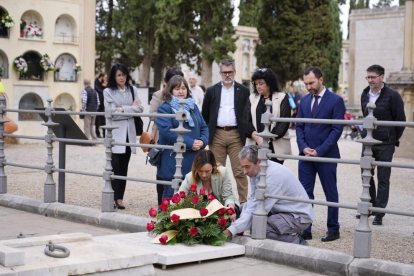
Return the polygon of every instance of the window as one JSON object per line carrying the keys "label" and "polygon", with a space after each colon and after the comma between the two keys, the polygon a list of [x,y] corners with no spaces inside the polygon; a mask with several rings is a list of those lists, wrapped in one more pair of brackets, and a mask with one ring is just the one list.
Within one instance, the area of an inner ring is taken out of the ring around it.
{"label": "window", "polygon": [[[9,29],[5,27],[5,25],[0,22],[0,38],[9,38]],[[8,13],[4,8],[0,7],[0,18],[4,17],[3,16],[8,14]]]}
{"label": "window", "polygon": [[22,15],[21,20],[23,22],[20,27],[21,30],[20,37],[28,38],[29,39],[39,40],[43,39],[44,31],[44,25],[43,20],[41,16],[38,12],[32,10],[28,11],[27,11]]}
{"label": "window", "polygon": [[7,57],[5,53],[1,50],[0,51],[0,74],[2,71],[2,77],[4,78],[8,78],[9,76],[9,72],[8,68],[9,66]]}
{"label": "window", "polygon": [[77,74],[75,70],[72,68],[75,66],[76,62],[75,58],[72,55],[68,54],[61,54],[57,59],[54,65],[58,68],[60,66],[60,71],[55,73],[55,81],[68,82],[77,82]]}
{"label": "window", "polygon": [[71,16],[67,15],[62,15],[57,18],[57,19],[55,23],[55,41],[62,42],[77,42],[76,29],[76,23],[74,19]]}
{"label": "window", "polygon": [[20,72],[20,76],[19,79],[22,80],[27,80],[42,81],[43,79],[43,71],[40,65],[41,55],[35,52],[31,51],[30,51],[28,52],[27,52],[22,56],[26,61],[28,65],[28,69],[26,73]]}
{"label": "window", "polygon": [[[37,107],[44,107],[42,100],[36,93],[31,92],[26,94],[21,98],[21,99],[19,103],[19,109],[28,110],[33,110]],[[37,114],[31,113],[19,113],[19,121],[42,121],[41,117]]]}

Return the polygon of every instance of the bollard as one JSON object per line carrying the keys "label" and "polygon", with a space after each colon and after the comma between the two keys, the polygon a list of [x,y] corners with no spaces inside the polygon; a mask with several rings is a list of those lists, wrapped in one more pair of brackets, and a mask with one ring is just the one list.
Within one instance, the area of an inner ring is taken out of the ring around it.
{"label": "bollard", "polygon": [[260,168],[260,180],[258,184],[257,188],[255,192],[255,196],[258,202],[256,209],[253,213],[252,227],[252,231],[251,235],[253,239],[266,239],[267,219],[267,213],[265,209],[265,196],[267,184],[266,183],[266,173],[268,165],[268,158],[267,154],[271,153],[269,146],[270,139],[277,136],[269,131],[271,122],[270,120],[273,116],[270,110],[272,103],[271,101],[266,101],[266,112],[262,114],[261,121],[265,126],[264,131],[257,134],[259,136],[263,138],[263,143],[258,152],[258,158],[261,159]]}
{"label": "bollard", "polygon": [[54,101],[50,98],[47,99],[48,105],[45,110],[45,114],[48,118],[47,122],[41,124],[48,128],[47,133],[45,136],[45,141],[47,145],[47,155],[48,155],[46,163],[45,170],[47,177],[44,186],[44,202],[47,203],[56,202],[56,183],[54,182],[52,169],[54,168],[53,155],[53,143],[52,138],[54,138],[53,127],[59,125],[58,123],[54,123],[52,119],[52,113],[51,113],[54,109],[50,104]]}
{"label": "bollard", "polygon": [[358,203],[357,209],[361,216],[358,224],[355,229],[354,244],[354,249],[353,253],[355,258],[370,258],[371,252],[372,231],[369,225],[368,218],[369,212],[368,208],[371,207],[369,191],[370,184],[369,183],[372,176],[371,171],[374,167],[371,162],[375,160],[372,156],[372,146],[382,142],[372,138],[372,132],[375,127],[374,122],[378,120],[372,115],[376,105],[372,103],[368,103],[367,107],[369,110],[368,116],[363,119],[363,126],[367,132],[367,136],[363,139],[359,139],[356,141],[364,145],[363,157],[360,158],[360,163],[362,174],[362,182],[363,190],[360,198],[361,202]]}
{"label": "bollard", "polygon": [[175,161],[176,159],[176,169],[172,183],[172,187],[174,190],[174,194],[178,192],[179,186],[183,179],[182,170],[182,166],[183,154],[186,150],[186,146],[184,142],[183,134],[192,131],[184,128],[183,124],[186,117],[186,113],[183,108],[185,100],[179,100],[180,108],[176,113],[175,119],[179,122],[179,127],[170,130],[178,134],[177,141],[174,145],[174,152],[176,152]]}
{"label": "bollard", "polygon": [[114,192],[112,188],[111,181],[111,175],[113,175],[113,168],[111,163],[112,159],[112,142],[114,141],[112,133],[113,130],[119,128],[112,126],[112,118],[114,110],[112,107],[113,100],[108,98],[108,102],[111,108],[105,110],[106,125],[101,127],[106,131],[106,135],[104,141],[106,160],[105,170],[103,174],[103,178],[105,182],[104,188],[102,192],[102,204],[101,208],[102,212],[114,212]]}
{"label": "bollard", "polygon": [[4,166],[5,159],[4,146],[5,143],[4,138],[5,129],[4,124],[9,121],[5,119],[4,120],[4,116],[5,110],[4,112],[5,107],[4,102],[6,97],[2,96],[0,98],[0,194],[8,193],[7,192],[7,177],[5,173]]}

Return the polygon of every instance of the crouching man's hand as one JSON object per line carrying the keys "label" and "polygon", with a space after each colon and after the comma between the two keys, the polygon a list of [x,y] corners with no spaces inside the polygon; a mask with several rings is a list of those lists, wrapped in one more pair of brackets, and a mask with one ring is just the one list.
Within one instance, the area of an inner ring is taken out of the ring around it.
{"label": "crouching man's hand", "polygon": [[231,237],[232,235],[232,233],[228,230],[227,229],[222,232],[224,233],[228,236],[226,237]]}

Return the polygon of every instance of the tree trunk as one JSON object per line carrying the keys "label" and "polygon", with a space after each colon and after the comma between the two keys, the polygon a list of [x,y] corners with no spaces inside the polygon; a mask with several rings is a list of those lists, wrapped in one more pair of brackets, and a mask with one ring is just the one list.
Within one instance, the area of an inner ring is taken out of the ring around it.
{"label": "tree trunk", "polygon": [[[108,9],[107,28],[107,41],[111,43],[112,43],[112,38],[113,18],[113,13],[114,5],[113,0],[109,0],[108,3]],[[104,63],[105,63],[104,69],[105,67],[105,73],[109,75],[112,65],[112,56],[110,55],[106,55]]]}
{"label": "tree trunk", "polygon": [[153,22],[151,22],[151,26],[146,36],[147,40],[147,45],[146,50],[142,64],[143,66],[142,72],[140,72],[140,86],[146,86],[146,80],[150,80],[150,75],[151,63],[154,49],[155,33],[154,29]]}
{"label": "tree trunk", "polygon": [[154,70],[154,81],[153,86],[157,88],[158,91],[161,88],[162,76],[163,69],[161,63],[158,58],[155,59]]}
{"label": "tree trunk", "polygon": [[[206,87],[208,87],[212,85],[212,62],[204,58],[202,60],[202,70],[201,74],[202,80],[202,84]],[[204,42],[205,48],[208,52],[211,52],[212,50],[212,44],[210,40],[208,40]]]}

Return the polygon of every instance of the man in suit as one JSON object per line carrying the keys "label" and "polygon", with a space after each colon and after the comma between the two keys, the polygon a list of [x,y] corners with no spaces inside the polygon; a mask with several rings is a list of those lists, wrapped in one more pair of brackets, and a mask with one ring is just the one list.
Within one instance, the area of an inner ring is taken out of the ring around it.
{"label": "man in suit", "polygon": [[[364,89],[361,95],[361,106],[364,117],[368,116],[368,111],[367,107],[368,103],[374,103],[376,107],[373,112],[374,117],[379,121],[406,121],[404,109],[404,103],[399,93],[389,87],[383,82],[385,71],[383,67],[379,65],[371,65],[367,70],[366,80],[368,81],[369,86]],[[399,141],[404,131],[405,127],[383,126],[378,126],[372,133],[373,138],[383,143],[372,146],[372,151],[375,161],[392,162],[393,155],[395,151],[395,147],[399,145]],[[375,182],[373,177],[371,177],[369,191],[373,207],[386,208],[389,198],[389,194],[391,167],[384,167],[378,166],[377,171],[378,189],[376,192]],[[382,225],[383,221],[384,213],[376,213],[373,221],[373,225]],[[366,137],[366,130],[363,130],[362,137]],[[371,173],[373,175],[375,170],[373,169]],[[358,220],[361,215],[357,215]],[[362,155],[363,157],[364,147],[363,149]]]}
{"label": "man in suit", "polygon": [[214,154],[218,162],[225,166],[227,157],[229,156],[234,177],[237,184],[239,199],[240,203],[247,202],[248,186],[248,182],[238,159],[238,155],[245,143],[246,139],[243,126],[243,111],[250,93],[248,88],[234,81],[236,73],[234,60],[224,59],[219,64],[222,81],[208,88],[205,95],[202,108],[202,114],[209,129],[209,148]]}
{"label": "man in suit", "polygon": [[[317,67],[308,67],[304,73],[304,84],[309,92],[306,96],[302,97],[297,117],[298,118],[333,119],[344,119],[345,107],[343,100],[341,97],[333,93],[323,86],[323,76],[321,70]],[[340,158],[339,149],[337,143],[342,133],[343,125],[297,123],[296,130],[299,152],[301,156],[315,157]],[[332,202],[338,202],[337,177],[337,164],[310,162],[312,161],[299,161],[299,179],[306,191],[310,199],[314,199],[314,190],[316,174],[319,176],[327,201]],[[338,208],[328,207],[327,226],[328,230],[325,236],[320,239],[324,242],[333,241],[340,238],[339,230],[340,226],[338,220],[339,212]],[[307,240],[312,239],[311,226],[302,232],[302,237]]]}

